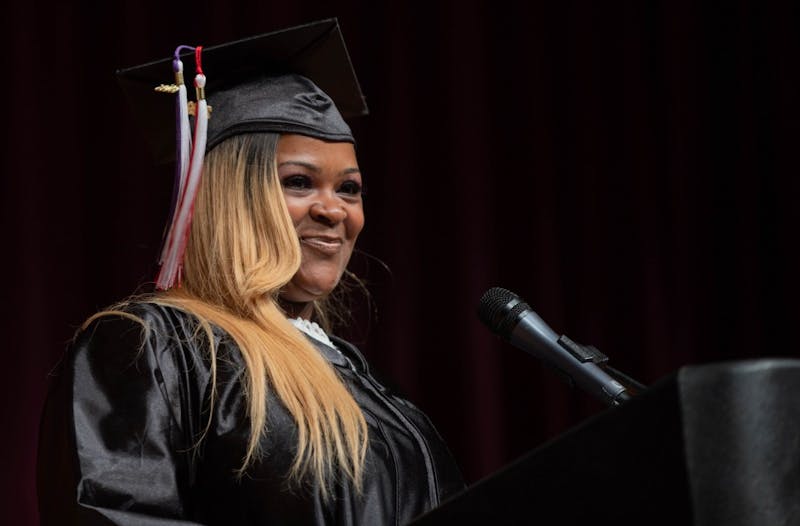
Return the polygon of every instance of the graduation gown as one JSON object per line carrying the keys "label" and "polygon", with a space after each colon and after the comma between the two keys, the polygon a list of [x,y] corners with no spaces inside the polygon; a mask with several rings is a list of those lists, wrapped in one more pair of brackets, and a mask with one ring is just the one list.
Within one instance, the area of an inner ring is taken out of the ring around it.
{"label": "graduation gown", "polygon": [[244,364],[237,346],[222,330],[214,329],[217,350],[217,393],[212,405],[210,364],[205,339],[192,316],[168,307],[142,303],[129,307],[130,313],[144,320],[145,326],[120,315],[98,319],[79,335],[53,378],[40,429],[38,473],[39,506],[42,524],[109,524],[164,525],[215,524],[238,525],[330,524],[402,525],[464,488],[462,478],[442,440],[426,416],[412,404],[392,394],[374,379],[358,349],[341,339],[333,339],[339,351],[314,341],[320,351],[333,365],[365,415],[369,436],[362,495],[345,480],[332,484],[332,497],[325,501],[313,482],[290,488],[285,478],[295,454],[296,426],[279,400],[268,393],[267,433],[262,439],[262,457],[241,476],[235,474],[244,457],[250,430],[242,379]]}

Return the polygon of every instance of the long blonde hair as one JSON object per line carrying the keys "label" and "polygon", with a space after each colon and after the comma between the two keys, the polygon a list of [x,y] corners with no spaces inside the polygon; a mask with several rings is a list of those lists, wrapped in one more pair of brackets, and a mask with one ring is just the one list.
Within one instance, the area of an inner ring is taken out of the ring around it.
{"label": "long blonde hair", "polygon": [[[208,334],[212,323],[224,330],[237,344],[246,367],[244,382],[251,428],[248,446],[240,471],[244,472],[260,455],[260,438],[266,433],[267,391],[272,388],[297,424],[297,452],[289,474],[289,482],[300,482],[311,476],[316,479],[325,497],[337,471],[351,480],[360,492],[367,438],[367,426],[361,410],[331,365],[287,319],[277,302],[279,291],[299,269],[301,258],[299,241],[284,201],[276,165],[277,134],[244,134],[227,139],[206,155],[203,177],[194,207],[194,215],[185,256],[182,287],[154,295],[150,301],[175,307],[195,316]],[[215,350],[211,338],[212,389],[216,383]]]}

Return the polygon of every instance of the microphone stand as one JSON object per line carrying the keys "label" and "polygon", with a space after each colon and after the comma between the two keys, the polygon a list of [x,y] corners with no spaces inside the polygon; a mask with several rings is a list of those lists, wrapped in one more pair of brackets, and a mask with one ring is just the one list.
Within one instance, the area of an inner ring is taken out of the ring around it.
{"label": "microphone stand", "polygon": [[613,378],[625,387],[627,396],[622,396],[623,400],[639,394],[647,388],[645,385],[637,381],[628,375],[608,365],[608,357],[592,345],[586,345],[578,344],[563,334],[558,338],[557,343],[571,354],[582,363],[592,362],[602,369]]}

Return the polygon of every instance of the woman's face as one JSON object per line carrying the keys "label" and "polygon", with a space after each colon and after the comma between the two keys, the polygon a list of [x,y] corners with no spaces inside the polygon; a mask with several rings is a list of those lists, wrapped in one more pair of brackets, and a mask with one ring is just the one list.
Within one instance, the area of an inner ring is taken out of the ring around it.
{"label": "woman's face", "polygon": [[362,181],[355,154],[354,145],[346,142],[328,142],[300,135],[282,135],[278,143],[277,154],[278,175],[281,182],[287,207],[299,237],[302,253],[302,262],[299,270],[281,293],[282,298],[291,302],[305,303],[324,297],[336,287],[352,254],[355,242],[364,225],[364,217],[361,192]]}

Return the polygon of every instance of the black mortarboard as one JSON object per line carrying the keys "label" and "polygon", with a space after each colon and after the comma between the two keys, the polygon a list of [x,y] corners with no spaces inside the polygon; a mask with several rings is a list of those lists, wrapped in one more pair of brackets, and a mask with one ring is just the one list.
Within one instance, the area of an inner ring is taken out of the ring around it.
{"label": "black mortarboard", "polygon": [[[368,111],[343,40],[337,19],[329,19],[202,49],[203,69],[207,78],[206,95],[213,112],[208,124],[208,150],[228,136],[240,133],[264,131],[284,133],[298,133],[328,140],[354,142],[350,130],[342,118],[365,115]],[[154,91],[155,86],[173,81],[172,57],[119,71],[117,75],[134,109],[134,113],[149,138],[157,161],[166,162],[175,157],[175,140],[174,97]],[[193,77],[192,65],[194,61],[185,59],[187,81]]]}

